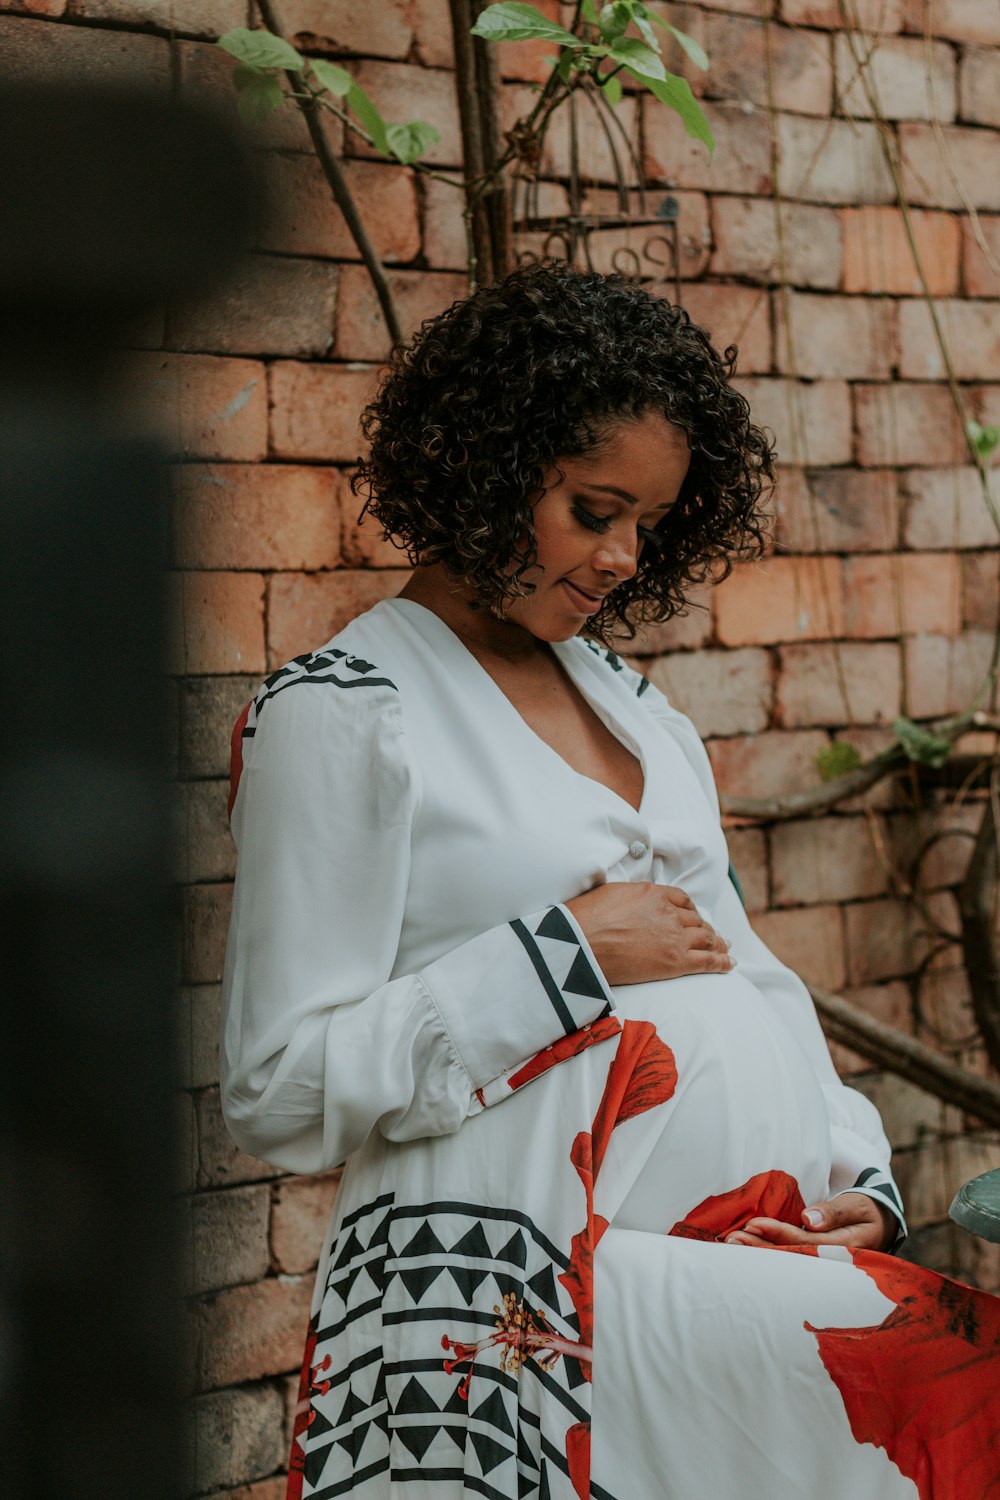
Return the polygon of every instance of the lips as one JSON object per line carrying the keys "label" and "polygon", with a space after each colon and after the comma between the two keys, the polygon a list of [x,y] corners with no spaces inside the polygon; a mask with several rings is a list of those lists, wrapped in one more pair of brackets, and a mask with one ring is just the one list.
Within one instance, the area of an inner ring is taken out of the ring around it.
{"label": "lips", "polygon": [[597,612],[606,596],[604,593],[590,593],[581,589],[567,579],[562,579],[561,583],[578,611],[589,616]]}

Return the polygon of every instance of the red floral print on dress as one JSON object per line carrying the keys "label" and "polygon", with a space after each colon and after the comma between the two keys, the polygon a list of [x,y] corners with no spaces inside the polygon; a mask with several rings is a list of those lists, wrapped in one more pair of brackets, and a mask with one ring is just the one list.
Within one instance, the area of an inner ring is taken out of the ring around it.
{"label": "red floral print on dress", "polygon": [[320,1378],[331,1365],[330,1355],[326,1356],[320,1367],[313,1369],[312,1365],[317,1339],[315,1327],[311,1327],[307,1335],[300,1377],[290,1450],[286,1500],[301,1500],[304,1480],[305,1454],[304,1435],[316,1416],[311,1404],[313,1393],[320,1390]]}
{"label": "red floral print on dress", "polygon": [[984,1500],[1000,1498],[1000,1395],[995,1362],[1000,1352],[1000,1299],[919,1267],[876,1252],[852,1251],[853,1261],[896,1306],[880,1324],[866,1327],[820,1329],[804,1324],[816,1337],[822,1361],[841,1394],[855,1440],[883,1448],[898,1469],[915,1483],[922,1500],[948,1500],[961,1496]]}
{"label": "red floral print on dress", "polygon": [[801,1227],[801,1215],[805,1205],[797,1181],[781,1170],[770,1170],[755,1175],[740,1186],[722,1194],[706,1198],[668,1231],[670,1235],[704,1241],[721,1240],[734,1231],[743,1228],[750,1219],[759,1216],[768,1217]]}

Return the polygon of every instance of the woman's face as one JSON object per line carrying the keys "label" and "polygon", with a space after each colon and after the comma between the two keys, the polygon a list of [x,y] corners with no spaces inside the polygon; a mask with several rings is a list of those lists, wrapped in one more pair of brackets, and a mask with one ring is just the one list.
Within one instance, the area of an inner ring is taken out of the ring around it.
{"label": "woman's face", "polygon": [[685,434],[657,413],[648,413],[638,420],[620,422],[609,429],[599,448],[585,455],[560,460],[545,478],[555,481],[533,508],[538,564],[525,575],[525,581],[535,585],[533,593],[510,604],[504,617],[544,641],[566,640],[577,634],[611,590],[634,576],[643,545],[657,545],[649,534],[675,502],[689,466],[690,452]]}

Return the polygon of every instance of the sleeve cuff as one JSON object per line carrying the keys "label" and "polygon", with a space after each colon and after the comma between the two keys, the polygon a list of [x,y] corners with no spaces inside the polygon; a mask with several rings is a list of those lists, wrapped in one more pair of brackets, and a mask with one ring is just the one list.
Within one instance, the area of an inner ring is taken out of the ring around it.
{"label": "sleeve cuff", "polygon": [[854,1185],[842,1189],[831,1195],[835,1197],[850,1192],[859,1193],[870,1198],[891,1213],[899,1226],[899,1232],[886,1253],[895,1253],[907,1235],[908,1230],[898,1191],[890,1175],[883,1170],[873,1167],[867,1169],[860,1174]]}

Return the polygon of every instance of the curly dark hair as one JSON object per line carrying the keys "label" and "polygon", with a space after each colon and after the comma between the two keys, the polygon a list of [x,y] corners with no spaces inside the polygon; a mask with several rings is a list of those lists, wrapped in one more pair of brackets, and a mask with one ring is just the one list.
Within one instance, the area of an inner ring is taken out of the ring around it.
{"label": "curly dark hair", "polygon": [[521,577],[536,561],[532,510],[558,460],[595,449],[612,424],[657,411],[687,434],[692,460],[676,503],[658,525],[662,545],[643,549],[636,574],[613,590],[585,630],[599,641],[634,636],[636,624],[662,621],[683,610],[688,585],[728,575],[736,561],[760,555],[766,537],[762,501],[773,485],[773,453],[767,434],[750,421],[748,402],[731,385],[737,350],[729,346],[721,356],[685,311],[616,276],[580,273],[557,261],[525,266],[424,322],[414,338],[394,351],[388,371],[361,421],[369,452],[351,483],[355,493],[367,495],[362,514],[369,512],[415,564],[437,562],[471,583],[481,604],[496,611],[531,588]]}

